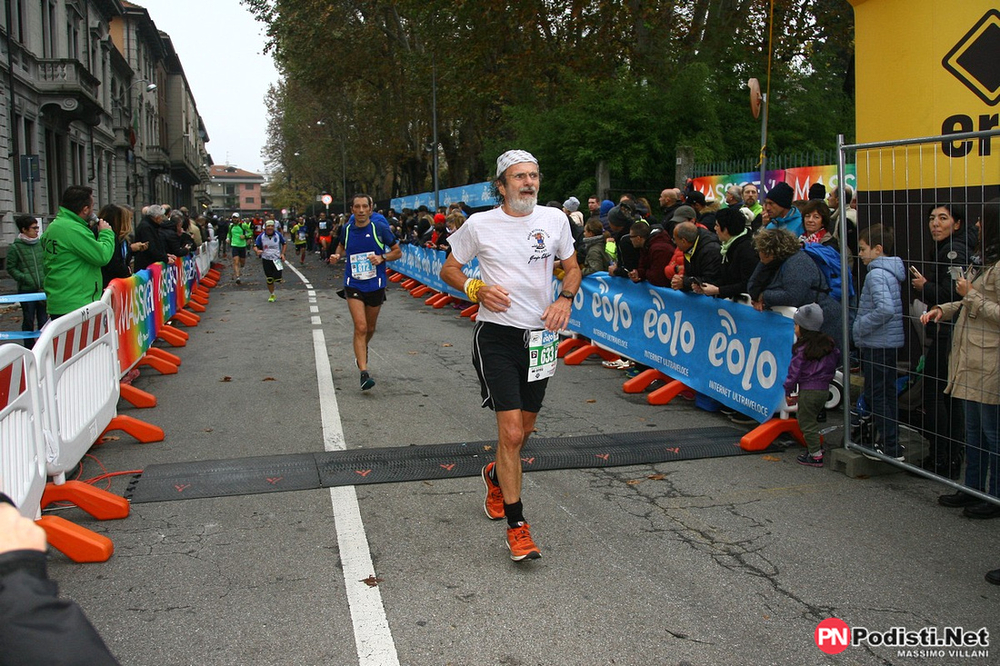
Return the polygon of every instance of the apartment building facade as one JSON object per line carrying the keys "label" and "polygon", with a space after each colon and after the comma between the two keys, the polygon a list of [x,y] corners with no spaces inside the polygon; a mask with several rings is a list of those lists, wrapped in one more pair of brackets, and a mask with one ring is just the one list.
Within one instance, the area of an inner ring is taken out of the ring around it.
{"label": "apartment building facade", "polygon": [[60,193],[72,183],[93,186],[98,205],[113,202],[139,206],[158,201],[195,210],[210,203],[207,188],[210,157],[204,145],[210,140],[169,35],[158,30],[146,9],[123,0],[5,0],[0,37],[0,156],[0,179],[0,258],[14,237],[13,214],[25,212],[45,220],[56,215]]}

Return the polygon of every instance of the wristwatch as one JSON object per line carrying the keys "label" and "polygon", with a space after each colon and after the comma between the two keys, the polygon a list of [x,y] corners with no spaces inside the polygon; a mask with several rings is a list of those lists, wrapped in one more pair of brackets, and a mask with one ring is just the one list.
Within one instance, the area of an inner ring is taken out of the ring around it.
{"label": "wristwatch", "polygon": [[563,290],[560,294],[559,297],[568,299],[571,301],[575,298],[575,294],[572,292],[567,290]]}

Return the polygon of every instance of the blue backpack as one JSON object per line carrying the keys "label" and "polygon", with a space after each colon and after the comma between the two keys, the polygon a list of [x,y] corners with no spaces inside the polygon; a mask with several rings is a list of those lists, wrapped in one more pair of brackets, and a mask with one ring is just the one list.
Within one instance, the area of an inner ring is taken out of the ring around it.
{"label": "blue backpack", "polygon": [[[805,243],[803,249],[814,261],[827,282],[829,294],[840,303],[843,286],[841,271],[841,256],[839,252],[830,246],[818,243]],[[849,298],[853,298],[855,294],[852,277],[848,267],[847,271]]]}

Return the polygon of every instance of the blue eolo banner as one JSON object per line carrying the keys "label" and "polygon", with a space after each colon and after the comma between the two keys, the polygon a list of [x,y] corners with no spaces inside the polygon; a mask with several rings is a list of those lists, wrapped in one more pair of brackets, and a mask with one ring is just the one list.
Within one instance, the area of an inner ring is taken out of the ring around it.
{"label": "blue eolo banner", "polygon": [[[446,252],[409,244],[401,244],[402,256],[390,265],[393,269],[437,291],[447,293],[458,298],[467,299],[466,295],[460,291],[448,286],[439,276],[441,270],[447,257]],[[474,260],[462,267],[463,273],[468,277],[480,278],[478,259]]]}
{"label": "blue eolo banner", "polygon": [[781,405],[784,393],[783,385],[791,359],[791,347],[794,340],[794,325],[791,319],[772,312],[758,312],[751,307],[726,300],[692,294],[611,277],[606,273],[596,273],[585,278],[575,299],[568,328],[590,338],[601,346],[656,369],[695,390],[762,422],[770,418]]}
{"label": "blue eolo banner", "polygon": [[[440,205],[447,206],[455,202],[464,202],[473,208],[478,208],[496,206],[497,202],[492,192],[490,181],[470,184],[438,191]],[[391,199],[390,204],[394,210],[400,211],[406,208],[416,209],[423,204],[433,212],[435,201],[433,191]]]}
{"label": "blue eolo banner", "polygon": [[[794,328],[793,320],[773,312],[758,312],[748,305],[629,281],[600,272],[585,277],[573,303],[573,309],[567,329],[585,336],[601,346],[653,368],[699,392],[762,422],[770,418],[782,404],[784,393],[783,385],[791,359]],[[462,298],[466,297],[445,284],[439,277],[447,253],[411,245],[402,245],[403,256],[392,264],[394,269],[432,288]],[[470,277],[480,277],[478,261],[463,266],[463,272]],[[553,277],[553,299],[559,293],[562,284]]]}

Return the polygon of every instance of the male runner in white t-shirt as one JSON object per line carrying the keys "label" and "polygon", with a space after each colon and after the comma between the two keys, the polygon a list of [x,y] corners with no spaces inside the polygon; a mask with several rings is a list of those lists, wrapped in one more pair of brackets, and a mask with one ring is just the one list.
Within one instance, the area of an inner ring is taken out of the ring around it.
{"label": "male runner in white t-shirt", "polygon": [[[474,334],[473,359],[481,385],[483,405],[495,410],[498,429],[497,461],[484,466],[482,473],[487,492],[484,509],[491,520],[508,519],[507,544],[514,561],[541,557],[523,517],[521,494],[522,471],[520,453],[534,427],[543,399],[548,377],[554,372],[559,331],[566,326],[581,278],[568,218],[560,209],[537,206],[537,195],[540,179],[537,160],[524,150],[510,150],[498,157],[495,187],[501,207],[473,215],[448,238],[452,249],[439,276],[454,288],[463,290],[481,305]],[[552,278],[555,261],[561,261],[565,273],[561,295],[552,300]],[[474,257],[478,257],[483,281],[467,279],[461,268]]]}

